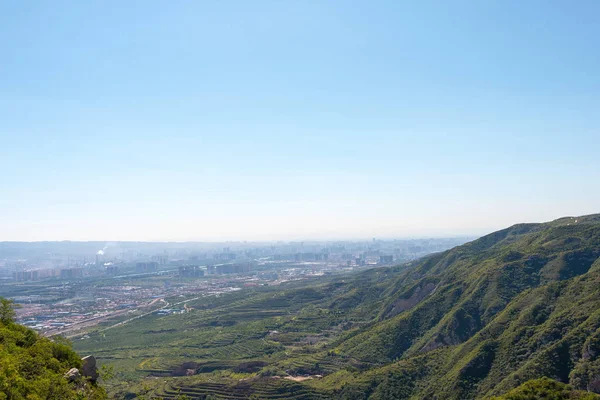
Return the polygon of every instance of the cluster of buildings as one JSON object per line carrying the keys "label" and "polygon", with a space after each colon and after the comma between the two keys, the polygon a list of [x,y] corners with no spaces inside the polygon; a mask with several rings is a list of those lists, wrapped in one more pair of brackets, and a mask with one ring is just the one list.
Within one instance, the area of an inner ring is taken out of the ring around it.
{"label": "cluster of buildings", "polygon": [[179,269],[179,277],[184,277],[189,278],[200,277],[204,276],[204,269],[198,266],[191,265],[187,265],[185,266],[180,266]]}
{"label": "cluster of buildings", "polygon": [[281,261],[285,260],[299,262],[327,262],[329,259],[329,253],[323,252],[299,252],[291,254],[277,254],[273,256],[273,259],[277,261]]}
{"label": "cluster of buildings", "polygon": [[251,272],[253,263],[249,262],[245,262],[241,263],[223,264],[215,265],[201,266],[188,264],[179,266],[178,269],[179,277],[191,278],[194,277],[203,277],[206,275],[218,275],[241,274],[247,274]]}
{"label": "cluster of buildings", "polygon": [[394,259],[394,256],[392,255],[380,255],[380,259],[379,263],[382,264],[389,264],[393,263]]}
{"label": "cluster of buildings", "polygon": [[13,281],[34,281],[42,279],[51,278],[57,278],[68,279],[79,278],[83,277],[84,273],[83,268],[73,267],[75,268],[65,268],[43,269],[27,270],[17,271],[13,272]]}
{"label": "cluster of buildings", "polygon": [[[251,286],[269,285],[327,275],[360,267],[400,263],[428,253],[449,247],[454,243],[451,239],[422,239],[398,241],[316,242],[290,242],[264,243],[228,242],[227,247],[222,244],[153,243],[114,243],[107,247],[96,243],[52,243],[38,250],[30,244],[20,244],[19,254],[0,260],[0,279],[7,280],[5,296],[13,298],[24,307],[18,310],[19,320],[36,329],[52,334],[76,329],[123,315],[138,315],[152,310],[163,315],[182,311],[181,305],[172,298],[212,295]],[[54,277],[46,283],[29,285],[20,282],[41,280]],[[18,284],[12,285],[9,281],[11,276]],[[17,299],[23,293],[29,293],[25,298]],[[16,294],[11,297],[10,288]]]}
{"label": "cluster of buildings", "polygon": [[159,265],[157,261],[151,261],[149,262],[137,262],[135,266],[135,272],[138,273],[143,273],[156,272],[158,268],[158,264]]}
{"label": "cluster of buildings", "polygon": [[13,256],[0,260],[0,280],[32,281],[50,278],[75,279],[83,277],[116,276],[135,274],[167,274],[185,277],[201,277],[207,275],[249,274],[257,272],[251,266],[267,262],[271,264],[257,270],[295,263],[313,265],[318,269],[325,266],[342,268],[384,265],[406,262],[432,252],[440,251],[465,241],[461,239],[443,239],[378,240],[315,242],[276,242],[268,243],[246,242],[200,243],[135,243],[119,242],[107,244],[102,242],[94,243],[78,243],[20,244],[10,247]]}
{"label": "cluster of buildings", "polygon": [[247,273],[250,272],[250,263],[248,262],[246,263],[237,263],[231,264],[211,265],[207,267],[208,274],[211,275],[239,274]]}
{"label": "cluster of buildings", "polygon": [[[115,317],[126,315],[138,315],[152,311],[161,316],[186,312],[190,310],[171,298],[197,296],[216,295],[237,290],[248,282],[254,282],[255,278],[240,275],[210,280],[176,281],[172,283],[170,276],[157,276],[156,279],[165,285],[159,285],[143,283],[136,286],[125,284],[130,278],[122,278],[115,280],[115,285],[95,286],[93,280],[76,281],[70,284],[47,288],[47,295],[43,296],[37,295],[17,296],[13,299],[22,305],[18,310],[18,322],[48,335],[61,334],[68,332],[76,332],[99,323],[109,321]],[[196,266],[182,267],[182,272],[191,274],[203,272],[201,268]],[[69,297],[75,292],[77,297]]]}

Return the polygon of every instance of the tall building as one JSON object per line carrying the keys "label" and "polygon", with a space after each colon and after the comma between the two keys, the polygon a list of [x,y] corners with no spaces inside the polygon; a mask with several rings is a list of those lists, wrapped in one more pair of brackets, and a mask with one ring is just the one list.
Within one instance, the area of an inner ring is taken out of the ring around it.
{"label": "tall building", "polygon": [[180,266],[179,269],[179,276],[182,277],[189,277],[191,278],[196,277],[200,277],[204,276],[204,271],[201,267],[193,265],[186,265],[184,266]]}
{"label": "tall building", "polygon": [[389,264],[393,262],[393,255],[380,255],[380,263],[383,264]]}
{"label": "tall building", "polygon": [[248,263],[242,263],[238,264],[230,264],[220,265],[216,266],[216,273],[220,275],[223,274],[235,274],[246,273],[250,271],[250,264]]}
{"label": "tall building", "polygon": [[60,270],[60,277],[66,279],[80,278],[83,277],[83,268],[66,268]]}
{"label": "tall building", "polygon": [[136,272],[141,273],[154,272],[157,270],[158,266],[158,262],[154,261],[150,261],[152,262],[137,262],[136,265]]}
{"label": "tall building", "polygon": [[107,275],[114,275],[118,274],[119,270],[119,266],[109,265],[104,267]]}

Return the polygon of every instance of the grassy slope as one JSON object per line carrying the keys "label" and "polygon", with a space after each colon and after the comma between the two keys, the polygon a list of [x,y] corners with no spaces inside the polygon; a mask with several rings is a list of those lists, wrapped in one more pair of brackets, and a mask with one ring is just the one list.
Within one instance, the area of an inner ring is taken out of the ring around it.
{"label": "grassy slope", "polygon": [[[199,398],[202,393],[212,393],[225,399],[233,392],[244,398],[253,393],[264,398],[289,396],[355,398],[442,398],[455,399],[484,398],[504,392],[530,379],[546,376],[570,383],[578,389],[600,389],[600,314],[600,217],[565,218],[546,224],[523,224],[514,226],[405,267],[374,269],[349,278],[241,293],[217,300],[203,299],[196,306],[199,310],[185,315],[159,318],[153,317],[78,344],[100,357],[116,359],[122,368],[131,370],[130,378],[150,373],[167,375],[183,362],[194,362],[195,377],[170,378],[158,391],[169,396],[180,388]],[[297,383],[267,377],[287,374],[322,374],[324,378]],[[249,361],[260,361],[262,367],[240,373],[239,365]]]}

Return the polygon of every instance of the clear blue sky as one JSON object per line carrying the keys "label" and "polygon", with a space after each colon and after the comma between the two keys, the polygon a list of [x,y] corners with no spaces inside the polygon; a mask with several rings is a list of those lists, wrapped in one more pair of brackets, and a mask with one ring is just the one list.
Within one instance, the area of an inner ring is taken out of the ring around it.
{"label": "clear blue sky", "polygon": [[0,1],[0,240],[206,240],[392,237],[480,234],[519,222],[548,220],[563,216],[600,212],[600,1],[592,1],[218,1]]}

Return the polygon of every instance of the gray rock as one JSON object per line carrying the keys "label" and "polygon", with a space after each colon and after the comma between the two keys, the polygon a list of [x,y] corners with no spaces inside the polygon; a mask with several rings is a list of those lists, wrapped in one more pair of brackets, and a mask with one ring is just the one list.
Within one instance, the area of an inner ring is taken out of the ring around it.
{"label": "gray rock", "polygon": [[98,378],[99,376],[98,371],[96,365],[96,361],[95,357],[90,355],[82,358],[82,374],[87,377],[91,379],[94,383]]}
{"label": "gray rock", "polygon": [[70,382],[72,382],[77,380],[82,377],[78,369],[76,368],[72,368],[63,376]]}

